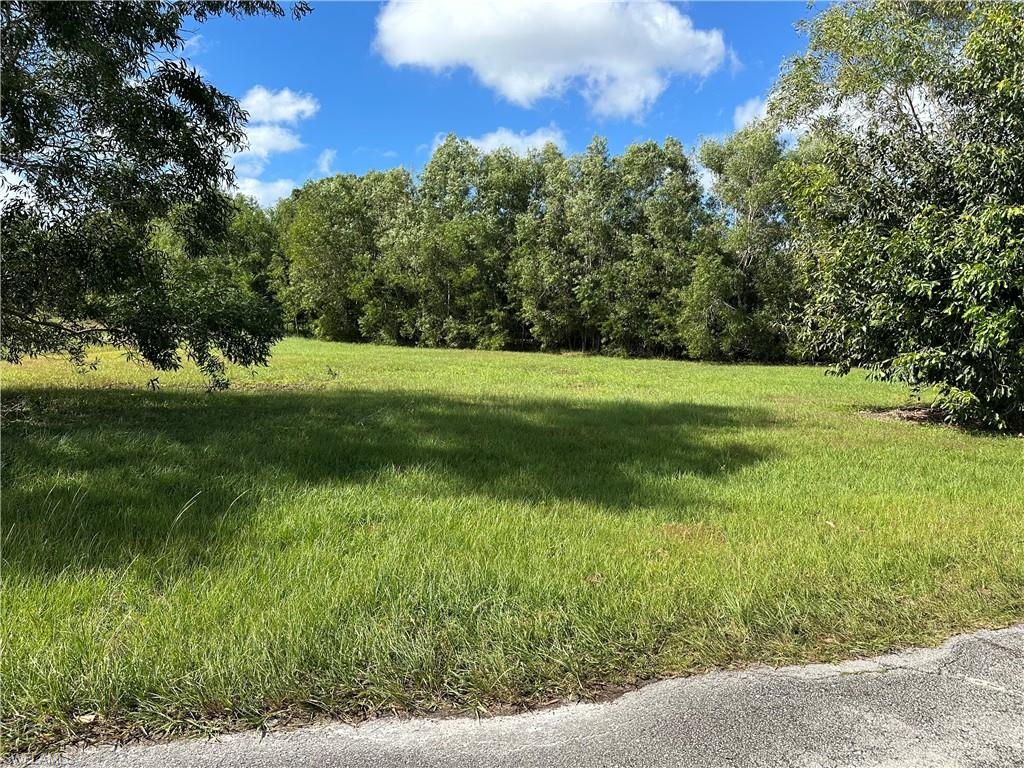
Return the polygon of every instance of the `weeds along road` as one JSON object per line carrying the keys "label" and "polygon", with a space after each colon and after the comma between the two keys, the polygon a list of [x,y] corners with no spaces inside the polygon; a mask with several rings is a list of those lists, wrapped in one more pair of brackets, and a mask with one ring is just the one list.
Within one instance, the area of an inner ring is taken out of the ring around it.
{"label": "weeds along road", "polygon": [[756,766],[936,768],[1024,766],[1024,624],[1007,629],[958,636],[939,647],[838,664],[714,673],[656,683],[607,703],[572,705],[535,713],[480,719],[379,720],[359,726],[324,724],[262,737],[256,733],[235,734],[208,741],[193,740],[154,745],[94,748],[43,759],[38,765],[72,768],[276,768],[314,766],[346,768],[511,766],[549,768],[576,766],[712,767],[751,768]]}

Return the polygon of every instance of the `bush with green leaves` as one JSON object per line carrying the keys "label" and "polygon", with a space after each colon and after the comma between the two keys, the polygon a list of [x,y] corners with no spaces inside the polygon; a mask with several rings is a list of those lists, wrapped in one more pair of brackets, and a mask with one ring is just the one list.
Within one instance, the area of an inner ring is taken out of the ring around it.
{"label": "bush with green leaves", "polygon": [[1024,19],[1024,6],[1017,4],[906,3],[884,1],[832,6],[809,23],[809,51],[792,61],[775,89],[772,108],[777,117],[811,133],[804,140],[814,148],[818,161],[792,170],[788,191],[799,245],[808,263],[812,291],[805,312],[805,337],[813,352],[837,358],[840,371],[863,365],[880,377],[938,389],[938,403],[952,421],[1004,429],[1024,427]]}

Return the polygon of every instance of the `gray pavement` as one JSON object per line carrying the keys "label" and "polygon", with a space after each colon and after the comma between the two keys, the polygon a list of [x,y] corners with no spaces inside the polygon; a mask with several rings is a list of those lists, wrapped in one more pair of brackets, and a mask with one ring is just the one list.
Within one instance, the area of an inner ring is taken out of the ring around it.
{"label": "gray pavement", "polygon": [[715,673],[655,683],[606,703],[569,705],[539,712],[480,719],[385,719],[354,726],[330,723],[266,735],[241,733],[210,740],[185,740],[165,744],[91,748],[41,760],[43,766],[141,768],[278,768],[304,766],[360,768],[391,766],[536,766],[546,768],[586,766],[745,767],[823,768],[827,767],[928,768],[1024,766],[1024,624],[1013,628],[956,637],[936,648],[838,664]]}

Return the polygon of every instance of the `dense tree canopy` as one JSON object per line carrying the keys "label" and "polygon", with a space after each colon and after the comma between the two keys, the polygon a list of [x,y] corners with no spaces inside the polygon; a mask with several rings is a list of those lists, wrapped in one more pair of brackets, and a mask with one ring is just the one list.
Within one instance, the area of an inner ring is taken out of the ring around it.
{"label": "dense tree canopy", "polygon": [[[212,15],[284,14],[278,2],[233,0],[226,2],[35,3],[6,1],[0,7],[3,93],[0,101],[3,241],[2,355],[9,360],[46,352],[63,352],[80,359],[87,344],[107,342],[135,351],[159,368],[176,367],[181,347],[216,379],[222,367],[218,353],[239,363],[261,362],[277,335],[276,310],[264,288],[205,246],[223,236],[232,209],[221,190],[233,180],[226,153],[243,146],[245,116],[235,99],[217,90],[177,56],[184,45],[182,26],[189,19],[200,22]],[[154,223],[167,217],[180,227],[178,253],[168,254],[155,247]],[[305,3],[293,6],[296,17],[308,12]]]}
{"label": "dense tree canopy", "polygon": [[[677,141],[637,143],[615,158],[599,138],[583,153],[566,158],[553,144],[522,158],[505,149],[483,153],[467,141],[449,135],[415,181],[403,171],[331,178],[308,183],[279,205],[283,251],[291,278],[287,290],[293,319],[327,338],[459,347],[602,351],[617,354],[681,354],[686,352],[684,298],[699,255],[706,250],[718,258],[715,221],[705,205],[693,164]],[[738,346],[718,356],[744,357],[752,351]]]}
{"label": "dense tree canopy", "polygon": [[938,387],[940,404],[955,420],[1001,427],[1024,425],[1024,4],[913,3],[881,1],[832,6],[810,23],[808,53],[792,61],[775,91],[774,113],[795,125],[809,126],[819,159],[795,172],[788,193],[798,243],[806,257],[813,290],[804,314],[806,337],[819,354],[837,358],[842,370],[861,364],[885,378]]}
{"label": "dense tree canopy", "polygon": [[[712,188],[721,226],[720,243],[725,256],[724,263],[706,262],[702,269],[713,269],[730,275],[730,280],[712,280],[713,285],[732,288],[720,303],[729,310],[728,332],[717,341],[725,348],[743,356],[765,359],[783,359],[794,354],[796,341],[792,330],[793,318],[803,299],[799,269],[791,244],[792,232],[786,213],[785,181],[787,169],[800,163],[801,152],[786,152],[784,143],[770,125],[757,122],[740,130],[726,140],[704,142],[698,155],[713,177]],[[705,344],[716,343],[710,337]],[[702,333],[698,328],[690,333]]]}

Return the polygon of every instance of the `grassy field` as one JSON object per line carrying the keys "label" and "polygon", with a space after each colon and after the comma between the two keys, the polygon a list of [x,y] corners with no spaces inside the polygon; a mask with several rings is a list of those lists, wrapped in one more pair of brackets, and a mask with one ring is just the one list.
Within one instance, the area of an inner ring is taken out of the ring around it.
{"label": "grassy field", "polygon": [[272,365],[254,375],[236,370],[231,391],[208,395],[194,370],[161,377],[158,391],[146,389],[152,373],[102,351],[99,369],[82,374],[63,362],[39,360],[3,369],[3,650],[0,669],[5,750],[40,749],[73,739],[188,732],[272,721],[311,711],[358,717],[393,710],[477,710],[592,694],[609,685],[727,665],[827,660],[931,641],[960,629],[1024,619],[1024,441],[870,417],[862,412],[905,404],[907,391],[854,376],[834,379],[813,368],[736,366],[547,355],[379,348],[288,339],[275,349]]}

